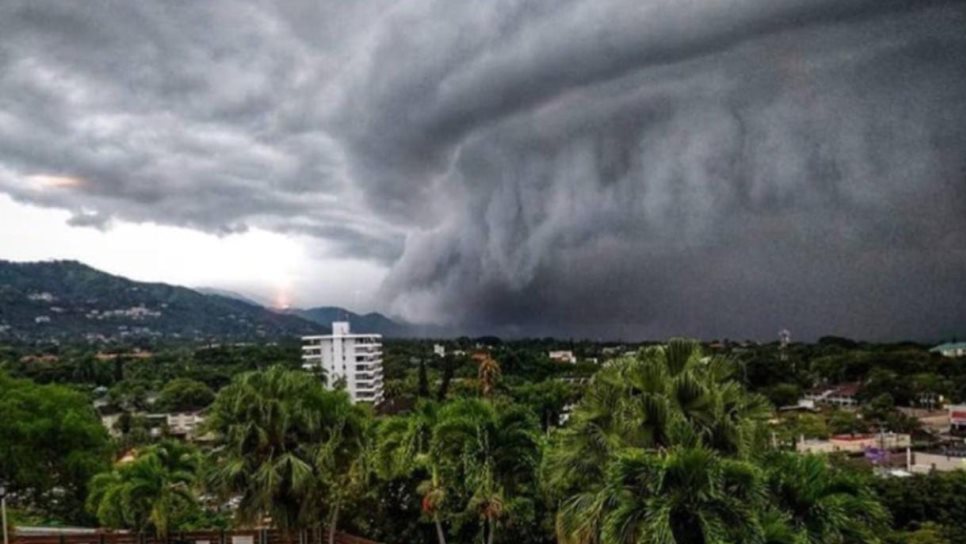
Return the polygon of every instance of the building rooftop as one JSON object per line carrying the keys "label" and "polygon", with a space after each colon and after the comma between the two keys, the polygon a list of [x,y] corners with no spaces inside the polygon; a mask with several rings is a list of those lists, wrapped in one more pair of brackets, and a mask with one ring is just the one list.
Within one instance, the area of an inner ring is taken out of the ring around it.
{"label": "building rooftop", "polygon": [[339,334],[317,335],[308,335],[300,337],[304,340],[317,339],[346,338],[381,338],[383,335],[376,333],[353,333],[351,334]]}
{"label": "building rooftop", "polygon": [[946,343],[938,345],[928,351],[932,352],[938,352],[950,350],[955,350],[966,349],[966,342],[953,342],[951,343]]}
{"label": "building rooftop", "polygon": [[861,388],[861,384],[859,383],[853,382],[834,385],[825,385],[812,388],[806,391],[806,395],[817,396],[837,396],[844,397],[855,396]]}
{"label": "building rooftop", "polygon": [[332,333],[327,335],[311,335],[303,336],[301,340],[315,340],[322,339],[345,338],[381,338],[382,334],[370,333],[350,333],[350,322],[332,322]]}

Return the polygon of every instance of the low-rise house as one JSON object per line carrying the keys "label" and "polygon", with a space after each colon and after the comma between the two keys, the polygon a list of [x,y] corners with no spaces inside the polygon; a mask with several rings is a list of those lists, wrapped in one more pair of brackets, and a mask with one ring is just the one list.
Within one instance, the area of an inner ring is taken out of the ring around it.
{"label": "low-rise house", "polygon": [[446,349],[444,345],[440,344],[434,344],[433,351],[434,355],[441,358],[446,356]]}
{"label": "low-rise house", "polygon": [[[134,412],[130,413],[130,417],[142,418],[146,422],[151,438],[158,438],[168,435],[180,438],[189,441],[204,441],[210,436],[201,434],[202,425],[206,419],[202,410],[195,412],[155,413]],[[127,413],[120,411],[110,413],[102,413],[100,417],[101,423],[114,438],[120,437],[122,433],[118,423]]]}
{"label": "low-rise house", "polygon": [[933,353],[938,353],[945,357],[953,358],[958,357],[966,357],[966,342],[956,342],[952,343],[944,343],[929,350]]}
{"label": "low-rise house", "polygon": [[189,441],[194,441],[202,438],[200,432],[205,419],[203,412],[199,411],[197,412],[191,412],[171,413],[165,414],[167,429],[169,434],[183,438]]}
{"label": "low-rise house", "polygon": [[949,432],[955,432],[966,430],[966,405],[949,405],[947,406],[949,425]]}
{"label": "low-rise house", "polygon": [[576,364],[577,359],[573,352],[569,350],[559,350],[555,351],[549,351],[548,356],[551,360],[562,363]]}
{"label": "low-rise house", "polygon": [[147,359],[153,356],[152,352],[135,349],[134,351],[127,353],[111,353],[99,352],[95,354],[95,358],[100,361],[107,361],[116,359],[120,357],[127,359]]}
{"label": "low-rise house", "polygon": [[[947,409],[939,409],[931,410],[927,408],[905,407],[895,407],[900,412],[919,421],[924,430],[937,434],[942,434],[950,431],[951,414],[951,410]],[[957,411],[959,412],[960,424],[966,426],[966,406],[959,406]]]}
{"label": "low-rise house", "polygon": [[780,412],[818,412],[814,400],[802,398],[795,405],[791,405],[779,407]]}
{"label": "low-rise house", "polygon": [[926,473],[935,471],[942,472],[946,472],[966,469],[966,450],[959,448],[949,448],[933,451],[921,451],[911,452],[909,456],[909,463],[908,471],[915,473]]}
{"label": "low-rise house", "polygon": [[23,363],[55,363],[59,361],[59,357],[55,355],[49,354],[42,355],[28,355],[21,358],[20,361]]}
{"label": "low-rise house", "polygon": [[836,435],[827,440],[815,439],[806,440],[803,436],[796,445],[796,450],[803,453],[831,453],[840,452],[854,454],[862,453],[870,449],[889,450],[908,448],[911,444],[911,438],[910,434],[892,433],[873,434]]}
{"label": "low-rise house", "polygon": [[845,407],[853,407],[858,405],[857,395],[860,389],[861,385],[857,383],[850,383],[833,386],[824,386],[813,389],[806,393],[803,401],[811,401],[818,405]]}

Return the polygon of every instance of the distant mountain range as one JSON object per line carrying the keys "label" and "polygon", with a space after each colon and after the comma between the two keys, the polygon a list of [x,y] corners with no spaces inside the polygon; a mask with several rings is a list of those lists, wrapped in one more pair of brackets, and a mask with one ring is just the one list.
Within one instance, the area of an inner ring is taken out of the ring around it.
{"label": "distant mountain range", "polygon": [[245,295],[231,290],[208,287],[192,287],[191,289],[200,293],[208,295],[216,295],[237,300],[248,303],[248,304],[270,308],[270,304],[262,298],[251,295]]}
{"label": "distant mountain range", "polygon": [[195,340],[251,340],[324,333],[328,331],[332,321],[348,318],[354,330],[379,333],[389,336],[405,336],[407,327],[377,313],[360,315],[332,307],[278,311],[263,307],[250,298],[232,292],[210,289],[197,290],[160,283],[139,282],[100,271],[76,261],[59,261],[19,263],[0,260],[0,339],[28,341],[97,340],[114,340],[140,337]]}
{"label": "distant mountain range", "polygon": [[[328,328],[336,321],[349,321],[351,331],[357,332],[374,333],[389,337],[403,337],[412,336],[416,329],[410,325],[397,322],[378,312],[359,314],[340,307],[332,306],[323,306],[305,309],[295,308],[273,308],[272,311],[300,317]],[[266,306],[258,301],[258,297],[223,289],[203,287],[194,290],[207,294],[212,294],[232,298],[252,304]]]}
{"label": "distant mountain range", "polygon": [[339,307],[318,307],[306,309],[288,309],[283,312],[300,317],[328,327],[335,321],[348,321],[350,325],[350,330],[354,332],[376,333],[388,337],[405,337],[413,335],[413,328],[408,325],[398,323],[383,315],[375,312],[364,314],[357,314]]}

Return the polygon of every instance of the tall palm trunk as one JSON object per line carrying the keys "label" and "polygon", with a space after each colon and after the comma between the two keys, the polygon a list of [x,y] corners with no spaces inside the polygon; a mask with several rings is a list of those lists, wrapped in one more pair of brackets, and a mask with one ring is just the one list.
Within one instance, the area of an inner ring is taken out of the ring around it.
{"label": "tall palm trunk", "polygon": [[487,535],[486,544],[493,544],[494,538],[495,529],[495,525],[492,520],[488,518],[486,522],[486,526],[488,530]]}
{"label": "tall palm trunk", "polygon": [[338,503],[333,507],[333,511],[329,521],[328,534],[328,539],[327,537],[328,544],[335,544],[335,537],[339,515],[340,507]]}
{"label": "tall palm trunk", "polygon": [[[438,505],[434,505],[433,512],[433,519],[436,530],[438,542],[440,544],[446,544],[445,534],[443,528],[438,509]],[[433,463],[431,473],[432,490],[438,490],[440,487],[440,479],[437,465]]]}
{"label": "tall palm trunk", "polygon": [[441,521],[440,521],[438,513],[434,513],[433,518],[437,534],[438,542],[440,544],[446,544],[445,533],[444,533]]}

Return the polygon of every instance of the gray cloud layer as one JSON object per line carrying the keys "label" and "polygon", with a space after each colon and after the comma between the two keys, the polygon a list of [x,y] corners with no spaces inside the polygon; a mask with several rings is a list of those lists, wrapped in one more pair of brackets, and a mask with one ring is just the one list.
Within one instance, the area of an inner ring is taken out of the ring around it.
{"label": "gray cloud layer", "polygon": [[390,309],[408,318],[455,324],[468,331],[634,337],[674,334],[771,337],[782,326],[806,337],[829,332],[878,338],[962,334],[966,311],[966,2],[865,0],[737,0],[700,2],[608,0],[451,2],[426,0],[410,2],[239,2],[178,4],[6,2],[0,10],[0,189],[22,200],[75,211],[71,224],[106,228],[111,218],[169,223],[225,233],[252,225],[334,241],[345,255],[377,259],[392,267],[382,291]]}

